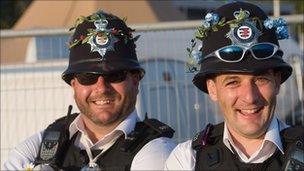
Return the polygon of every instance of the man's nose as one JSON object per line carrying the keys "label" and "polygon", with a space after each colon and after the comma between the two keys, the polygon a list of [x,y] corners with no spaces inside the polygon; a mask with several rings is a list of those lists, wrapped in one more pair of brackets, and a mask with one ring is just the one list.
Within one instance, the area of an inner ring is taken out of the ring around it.
{"label": "man's nose", "polygon": [[242,100],[247,103],[250,104],[255,104],[261,96],[260,90],[259,89],[257,85],[253,83],[246,83],[248,84],[244,85],[242,91],[241,90],[242,96]]}
{"label": "man's nose", "polygon": [[109,83],[106,82],[104,78],[105,77],[99,76],[97,82],[95,83],[96,89],[97,91],[101,92],[105,92],[109,87]]}

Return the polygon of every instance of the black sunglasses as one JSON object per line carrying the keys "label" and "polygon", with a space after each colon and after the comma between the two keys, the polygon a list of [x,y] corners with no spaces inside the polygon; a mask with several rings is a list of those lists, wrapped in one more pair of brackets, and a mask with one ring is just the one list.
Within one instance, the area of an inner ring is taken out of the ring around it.
{"label": "black sunglasses", "polygon": [[95,84],[98,80],[98,79],[101,75],[105,81],[105,82],[110,83],[118,83],[124,81],[126,78],[128,71],[124,71],[126,70],[122,71],[107,74],[103,74],[87,73],[78,73],[73,76],[78,80],[78,81],[80,84],[85,85],[90,85]]}

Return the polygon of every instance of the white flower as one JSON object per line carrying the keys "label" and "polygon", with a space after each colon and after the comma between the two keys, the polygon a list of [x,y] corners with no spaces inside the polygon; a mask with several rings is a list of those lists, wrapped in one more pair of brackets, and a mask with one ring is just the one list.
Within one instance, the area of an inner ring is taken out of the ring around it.
{"label": "white flower", "polygon": [[203,54],[199,51],[193,50],[191,54],[195,63],[195,64],[199,64],[201,60],[201,55]]}
{"label": "white flower", "polygon": [[213,14],[211,13],[207,13],[205,17],[205,19],[207,22],[211,22],[213,19]]}
{"label": "white flower", "polygon": [[270,19],[266,19],[263,24],[265,25],[263,26],[267,29],[272,29],[274,26],[274,21]]}
{"label": "white flower", "polygon": [[27,163],[25,166],[25,170],[28,171],[33,171],[33,168],[36,166],[32,163]]}
{"label": "white flower", "polygon": [[204,20],[203,20],[202,24],[205,29],[206,27],[206,29],[210,27],[210,23],[208,21]]}

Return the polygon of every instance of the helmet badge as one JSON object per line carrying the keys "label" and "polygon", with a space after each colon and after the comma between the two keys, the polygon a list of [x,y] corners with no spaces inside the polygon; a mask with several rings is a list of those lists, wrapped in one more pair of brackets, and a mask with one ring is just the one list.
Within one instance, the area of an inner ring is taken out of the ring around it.
{"label": "helmet badge", "polygon": [[[245,20],[243,22],[239,23],[237,27],[232,27],[226,36],[231,40],[233,45],[237,44],[238,45],[240,44],[248,47],[258,42],[258,38],[261,34],[261,33],[256,27],[257,21],[246,19],[247,18],[249,17],[250,13],[249,11],[245,10]],[[238,18],[237,17],[240,12],[241,11],[236,11],[233,13],[236,18]]]}
{"label": "helmet badge", "polygon": [[111,29],[107,29],[108,22],[106,19],[100,20],[102,19],[94,21],[94,24],[96,28],[95,31],[96,34],[92,35],[94,36],[91,36],[88,42],[91,46],[91,52],[98,52],[101,56],[101,60],[104,60],[104,57],[107,51],[114,51],[114,44],[119,40],[112,34],[111,33]]}

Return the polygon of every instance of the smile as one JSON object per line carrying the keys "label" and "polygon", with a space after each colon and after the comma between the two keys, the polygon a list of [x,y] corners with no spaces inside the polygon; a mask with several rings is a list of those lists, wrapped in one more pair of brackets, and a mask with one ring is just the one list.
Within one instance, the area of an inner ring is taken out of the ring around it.
{"label": "smile", "polygon": [[237,111],[243,115],[254,115],[259,113],[264,107],[258,107],[260,108],[248,109],[237,109]]}
{"label": "smile", "polygon": [[112,100],[107,99],[105,100],[99,100],[93,101],[94,104],[99,105],[110,104]]}

